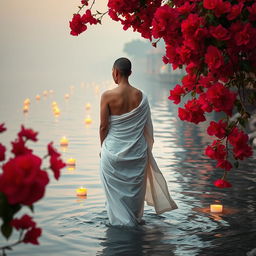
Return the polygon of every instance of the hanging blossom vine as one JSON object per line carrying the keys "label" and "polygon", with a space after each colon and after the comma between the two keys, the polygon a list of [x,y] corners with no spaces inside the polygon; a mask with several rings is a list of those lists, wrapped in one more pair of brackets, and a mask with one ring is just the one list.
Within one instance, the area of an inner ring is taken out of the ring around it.
{"label": "hanging blossom vine", "polygon": [[[169,99],[176,104],[180,104],[182,96],[188,99],[184,106],[177,109],[180,120],[191,122],[196,124],[206,121],[207,113],[216,112],[224,112],[224,117],[217,122],[211,121],[207,130],[208,135],[215,137],[213,143],[205,148],[205,155],[217,161],[216,167],[224,169],[224,173],[222,178],[215,181],[213,185],[223,188],[232,186],[227,179],[228,171],[239,166],[239,161],[252,156],[253,152],[249,142],[248,135],[243,131],[251,115],[249,106],[256,106],[256,83],[255,79],[256,67],[256,4],[254,0],[189,0],[170,0],[166,1],[156,0],[108,0],[108,11],[104,12],[95,11],[93,15],[91,11],[95,0],[89,5],[89,0],[82,0],[78,11],[70,22],[71,34],[76,36],[83,32],[87,29],[87,25],[100,24],[104,15],[108,14],[112,20],[120,22],[125,30],[129,28],[140,33],[142,37],[150,40],[155,48],[160,39],[164,39],[166,52],[162,62],[171,64],[174,69],[185,67],[186,73],[181,82],[170,91]],[[231,118],[235,111],[240,115],[235,121]],[[81,16],[80,12],[86,8],[85,13]],[[249,89],[251,94],[246,93]]]}

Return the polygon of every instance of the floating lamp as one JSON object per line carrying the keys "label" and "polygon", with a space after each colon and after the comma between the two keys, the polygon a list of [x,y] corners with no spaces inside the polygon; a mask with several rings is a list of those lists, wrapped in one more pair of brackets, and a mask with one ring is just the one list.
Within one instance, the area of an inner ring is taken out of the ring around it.
{"label": "floating lamp", "polygon": [[26,113],[29,111],[29,105],[24,105],[23,108],[23,112]]}
{"label": "floating lamp", "polygon": [[67,92],[64,96],[65,99],[69,99],[70,97],[70,96]]}
{"label": "floating lamp", "polygon": [[222,213],[223,211],[223,205],[219,204],[211,204],[210,207],[210,212],[215,213]]}
{"label": "floating lamp", "polygon": [[64,136],[60,139],[60,145],[63,147],[67,147],[69,142],[67,138]]}
{"label": "floating lamp", "polygon": [[92,122],[92,120],[90,116],[88,115],[85,119],[85,121],[84,119],[85,124],[91,124]]}
{"label": "floating lamp", "polygon": [[53,110],[55,116],[59,116],[60,114],[60,109],[57,107],[56,106]]}
{"label": "floating lamp", "polygon": [[35,98],[37,99],[35,100],[40,100],[41,97],[38,93]]}
{"label": "floating lamp", "polygon": [[57,106],[57,102],[55,101],[52,102],[52,107],[53,107]]}
{"label": "floating lamp", "polygon": [[81,186],[80,188],[76,189],[76,195],[79,196],[86,196],[87,194],[87,189]]}
{"label": "floating lamp", "polygon": [[68,167],[74,167],[76,164],[76,160],[74,158],[70,158],[66,161],[68,162],[66,163]]}
{"label": "floating lamp", "polygon": [[48,91],[46,89],[44,92],[43,90],[43,95],[46,97],[48,95]]}
{"label": "floating lamp", "polygon": [[89,103],[88,102],[85,106],[86,110],[90,110],[91,108],[91,104]]}
{"label": "floating lamp", "polygon": [[29,98],[28,98],[26,99],[25,99],[23,103],[25,105],[23,106],[28,105],[29,106],[31,102]]}
{"label": "floating lamp", "polygon": [[95,94],[98,94],[99,92],[99,87],[97,85],[95,88]]}

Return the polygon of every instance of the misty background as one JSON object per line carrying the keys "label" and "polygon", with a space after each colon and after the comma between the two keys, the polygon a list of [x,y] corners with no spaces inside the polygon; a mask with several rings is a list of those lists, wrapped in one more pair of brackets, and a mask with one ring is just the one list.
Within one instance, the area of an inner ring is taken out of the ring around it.
{"label": "misty background", "polygon": [[[129,30],[130,31],[123,31],[121,24],[113,21],[106,15],[103,19],[103,25],[89,26],[87,31],[76,37],[70,35],[69,21],[72,19],[72,14],[78,11],[79,0],[75,1],[52,0],[38,1],[26,0],[20,1],[8,0],[0,0],[0,27],[1,41],[0,54],[1,58],[0,79],[0,105],[2,112],[6,103],[12,101],[13,103],[23,98],[31,97],[34,98],[36,94],[40,94],[44,90],[53,89],[56,93],[63,88],[73,85],[78,85],[82,82],[99,82],[105,80],[112,80],[111,71],[114,60],[122,56],[129,56],[123,51],[125,43],[139,39],[140,35]],[[96,9],[103,11],[107,11],[107,1],[97,1]],[[136,66],[133,69],[133,78],[136,77]]]}

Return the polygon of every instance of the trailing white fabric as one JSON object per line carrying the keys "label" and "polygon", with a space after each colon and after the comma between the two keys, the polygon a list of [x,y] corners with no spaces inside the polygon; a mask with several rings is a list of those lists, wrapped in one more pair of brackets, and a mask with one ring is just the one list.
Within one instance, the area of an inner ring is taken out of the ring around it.
{"label": "trailing white fabric", "polygon": [[155,210],[157,214],[176,209],[178,205],[171,199],[165,179],[158,167],[156,162],[152,154],[153,138],[153,129],[149,104],[146,96],[143,92],[142,100],[138,107],[129,112],[122,115],[111,115],[109,121],[109,129],[108,134],[102,145],[100,167],[100,174],[106,196],[106,207],[110,225],[127,226],[133,226],[139,224],[143,215],[144,209],[144,200],[149,205],[154,206]]}

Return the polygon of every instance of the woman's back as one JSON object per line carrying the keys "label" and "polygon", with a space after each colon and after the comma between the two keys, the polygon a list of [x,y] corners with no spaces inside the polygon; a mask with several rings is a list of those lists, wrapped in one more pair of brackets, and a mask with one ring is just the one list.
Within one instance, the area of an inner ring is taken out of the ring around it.
{"label": "woman's back", "polygon": [[109,92],[109,107],[110,115],[121,115],[129,112],[138,107],[141,102],[142,98],[142,92],[139,90],[131,86],[128,86],[124,88],[118,87],[110,91]]}

